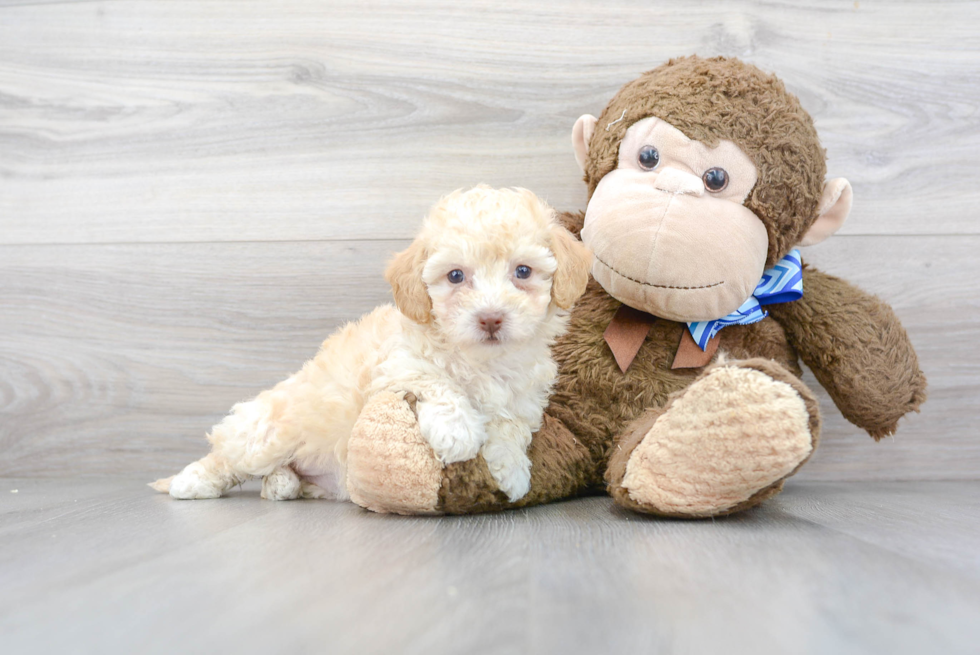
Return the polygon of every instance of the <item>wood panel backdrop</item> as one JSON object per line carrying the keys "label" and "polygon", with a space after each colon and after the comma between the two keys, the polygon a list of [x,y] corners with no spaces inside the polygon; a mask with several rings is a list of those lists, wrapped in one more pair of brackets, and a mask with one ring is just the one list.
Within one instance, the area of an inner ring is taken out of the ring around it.
{"label": "wood panel backdrop", "polygon": [[290,374],[333,328],[390,298],[381,274],[385,258],[408,242],[428,206],[443,193],[479,182],[529,187],[560,209],[583,209],[586,195],[570,146],[570,128],[580,113],[597,113],[622,84],[674,55],[738,55],[780,76],[814,116],[829,156],[829,175],[849,177],[855,189],[854,211],[840,235],[804,253],[806,259],[891,301],[908,329],[930,380],[930,399],[920,414],[904,420],[896,437],[877,444],[842,419],[823,393],[826,426],[823,444],[800,476],[810,479],[937,479],[979,476],[980,357],[977,353],[980,138],[980,4],[973,2],[554,2],[174,1],[0,1],[0,476],[167,475],[206,450],[202,435],[233,404]]}

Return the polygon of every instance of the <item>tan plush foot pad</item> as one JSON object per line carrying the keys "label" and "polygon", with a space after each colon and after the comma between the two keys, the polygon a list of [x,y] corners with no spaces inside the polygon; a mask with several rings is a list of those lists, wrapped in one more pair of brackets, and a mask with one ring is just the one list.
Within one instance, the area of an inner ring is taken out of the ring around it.
{"label": "tan plush foot pad", "polygon": [[438,495],[443,473],[443,467],[419,431],[416,417],[402,396],[391,393],[381,393],[374,397],[364,408],[353,429],[348,446],[347,475],[348,490],[353,502],[375,512],[405,514],[437,514]]}
{"label": "tan plush foot pad", "polygon": [[811,432],[811,426],[819,430],[818,419],[812,419],[808,404],[792,384],[777,380],[753,366],[721,365],[711,369],[674,401],[658,419],[630,456],[622,484],[632,501],[660,513],[695,517],[717,515],[742,503],[791,474],[812,453],[816,435]]}

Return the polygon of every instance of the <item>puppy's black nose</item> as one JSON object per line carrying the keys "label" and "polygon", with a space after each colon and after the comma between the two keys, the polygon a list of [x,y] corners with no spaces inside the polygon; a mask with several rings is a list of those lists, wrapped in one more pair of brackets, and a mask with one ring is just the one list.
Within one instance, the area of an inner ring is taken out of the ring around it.
{"label": "puppy's black nose", "polygon": [[504,317],[502,313],[498,312],[490,312],[486,313],[482,313],[477,316],[478,322],[482,330],[488,333],[491,338],[495,336],[502,326]]}

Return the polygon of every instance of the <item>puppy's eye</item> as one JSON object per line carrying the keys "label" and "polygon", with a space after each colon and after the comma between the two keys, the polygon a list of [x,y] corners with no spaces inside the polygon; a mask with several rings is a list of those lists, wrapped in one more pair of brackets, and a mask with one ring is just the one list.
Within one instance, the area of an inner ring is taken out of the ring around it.
{"label": "puppy's eye", "polygon": [[518,265],[515,270],[515,276],[519,279],[526,279],[530,277],[532,270],[531,268],[525,265]]}
{"label": "puppy's eye", "polygon": [[638,156],[638,162],[641,167],[646,170],[652,170],[656,168],[660,162],[660,157],[659,152],[654,146],[646,145],[640,149]]}
{"label": "puppy's eye", "polygon": [[465,275],[462,270],[458,269],[454,269],[448,273],[447,277],[449,281],[453,284],[458,284],[462,283],[465,279]]}
{"label": "puppy's eye", "polygon": [[720,192],[728,186],[729,181],[729,177],[727,173],[723,168],[715,167],[708,170],[704,173],[702,178],[706,188],[711,192]]}

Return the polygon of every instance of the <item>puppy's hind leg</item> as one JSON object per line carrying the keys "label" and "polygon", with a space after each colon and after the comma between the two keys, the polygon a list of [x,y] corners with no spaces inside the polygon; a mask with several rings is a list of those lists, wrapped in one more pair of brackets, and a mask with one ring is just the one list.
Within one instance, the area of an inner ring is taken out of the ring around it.
{"label": "puppy's hind leg", "polygon": [[[212,429],[208,437],[213,451],[207,456],[187,466],[176,476],[151,483],[151,487],[179,499],[194,499],[217,498],[234,486],[254,476],[263,477],[274,474],[284,467],[291,453],[291,443],[283,437],[284,430],[279,429],[276,397],[270,392],[263,392],[256,399],[235,405],[231,413]],[[284,476],[278,476],[279,483],[272,485],[279,489],[272,497],[279,499],[289,495],[289,474],[295,475],[291,470]]]}
{"label": "puppy's hind leg", "polygon": [[303,483],[290,466],[282,466],[265,476],[262,481],[261,498],[269,500],[293,500],[303,496]]}
{"label": "puppy's hind leg", "polygon": [[155,490],[166,493],[177,499],[197,499],[218,498],[226,491],[247,479],[245,475],[234,471],[227,462],[214,453],[186,466],[178,475],[162,479],[150,484]]}

